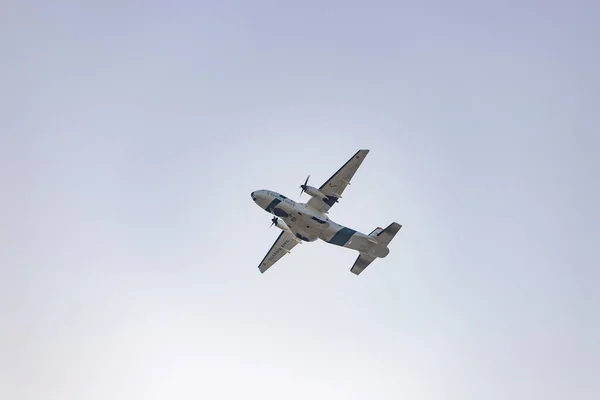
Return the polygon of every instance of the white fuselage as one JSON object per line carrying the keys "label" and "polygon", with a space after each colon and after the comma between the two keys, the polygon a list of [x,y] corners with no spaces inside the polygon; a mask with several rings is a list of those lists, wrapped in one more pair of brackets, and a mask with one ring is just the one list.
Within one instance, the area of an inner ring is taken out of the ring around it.
{"label": "white fuselage", "polygon": [[311,209],[304,203],[298,203],[276,192],[268,190],[258,190],[251,193],[252,200],[260,207],[277,218],[277,227],[292,234],[299,240],[311,242],[320,239],[326,242],[349,248],[377,257],[385,257],[389,252],[388,246],[378,244],[376,240],[370,236],[338,224],[330,219],[326,214]]}

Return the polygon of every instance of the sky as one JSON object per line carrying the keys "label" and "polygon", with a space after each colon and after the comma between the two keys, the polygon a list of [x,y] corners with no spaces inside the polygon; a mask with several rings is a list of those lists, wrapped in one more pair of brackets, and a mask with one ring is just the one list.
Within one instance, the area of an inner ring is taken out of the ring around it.
{"label": "sky", "polygon": [[[0,4],[0,398],[7,399],[289,399],[600,399],[599,210],[600,91],[599,4],[591,1],[370,1],[213,1],[4,1]],[[317,188],[361,147],[372,150],[329,215],[334,221],[366,233],[395,221],[403,225],[386,258],[374,261],[359,277],[349,272],[357,253],[319,241],[298,246],[263,275],[256,268],[280,232],[270,225],[270,216],[251,201],[250,191],[269,188],[296,200],[307,174]]]}

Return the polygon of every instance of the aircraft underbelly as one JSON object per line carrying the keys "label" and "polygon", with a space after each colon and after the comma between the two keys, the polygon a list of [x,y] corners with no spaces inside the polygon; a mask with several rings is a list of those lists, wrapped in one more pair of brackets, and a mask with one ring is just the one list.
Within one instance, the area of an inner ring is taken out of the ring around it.
{"label": "aircraft underbelly", "polygon": [[329,222],[306,213],[306,210],[299,207],[295,207],[285,203],[281,203],[273,210],[273,214],[283,219],[293,233],[302,240],[309,241],[313,241],[319,238],[323,230],[327,229]]}

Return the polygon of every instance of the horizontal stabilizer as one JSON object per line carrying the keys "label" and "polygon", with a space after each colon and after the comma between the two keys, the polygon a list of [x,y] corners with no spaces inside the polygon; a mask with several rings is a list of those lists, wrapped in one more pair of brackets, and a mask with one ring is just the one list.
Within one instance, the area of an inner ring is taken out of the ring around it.
{"label": "horizontal stabilizer", "polygon": [[375,257],[373,257],[368,255],[360,254],[358,258],[356,260],[352,268],[351,267],[351,272],[355,274],[355,275],[359,275],[369,264],[375,260]]}

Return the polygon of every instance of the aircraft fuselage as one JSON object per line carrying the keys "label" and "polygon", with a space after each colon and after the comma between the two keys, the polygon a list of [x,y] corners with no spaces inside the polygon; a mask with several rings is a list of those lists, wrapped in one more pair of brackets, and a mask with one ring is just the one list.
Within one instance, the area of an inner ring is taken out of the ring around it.
{"label": "aircraft fuselage", "polygon": [[298,240],[311,242],[320,239],[328,243],[357,250],[364,254],[368,254],[374,257],[385,257],[389,252],[388,246],[378,244],[373,238],[365,234],[339,224],[330,219],[326,214],[311,209],[304,203],[296,202],[276,192],[268,190],[258,190],[251,193],[251,197],[257,205],[276,217],[276,225],[281,229],[292,233]]}

